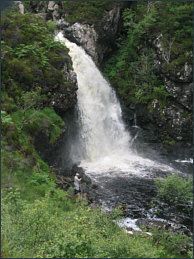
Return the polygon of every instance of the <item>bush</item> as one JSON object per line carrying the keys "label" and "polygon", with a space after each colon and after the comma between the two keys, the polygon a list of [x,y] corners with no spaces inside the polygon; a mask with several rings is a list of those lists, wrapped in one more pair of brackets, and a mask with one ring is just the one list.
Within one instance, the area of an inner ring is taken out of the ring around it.
{"label": "bush", "polygon": [[185,248],[190,251],[189,247],[191,243],[191,238],[180,233],[175,233],[171,230],[167,230],[159,229],[155,227],[151,227],[151,229],[150,230],[153,235],[153,239],[152,242],[158,245],[162,245],[168,252],[170,254],[176,255],[180,254],[182,249]]}
{"label": "bush", "polygon": [[[156,186],[157,190],[157,196],[152,201],[152,205],[153,205],[159,202],[164,202],[168,204],[169,212],[169,217],[171,213],[173,211],[179,210],[178,209],[178,207],[181,206],[181,213],[186,213],[192,214],[193,208],[193,178],[191,177],[187,178],[189,179],[184,179],[184,178],[176,174],[171,174],[173,175],[167,175],[167,177],[165,178],[157,178],[155,181]],[[160,210],[160,203],[158,209]]]}

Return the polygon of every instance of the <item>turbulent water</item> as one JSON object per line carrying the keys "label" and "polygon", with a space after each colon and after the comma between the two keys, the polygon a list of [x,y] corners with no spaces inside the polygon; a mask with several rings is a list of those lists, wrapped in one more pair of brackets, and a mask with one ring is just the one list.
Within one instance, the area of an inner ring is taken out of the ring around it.
{"label": "turbulent water", "polygon": [[72,58],[74,71],[77,73],[78,89],[77,94],[80,123],[79,128],[80,135],[76,143],[71,148],[71,157],[74,162],[81,161],[80,166],[84,168],[88,174],[103,174],[112,172],[122,174],[134,174],[144,176],[151,176],[153,168],[164,171],[171,171],[173,169],[166,165],[158,163],[149,159],[143,158],[135,154],[136,152],[130,148],[132,141],[130,134],[125,130],[125,126],[122,120],[122,115],[121,108],[114,91],[103,77],[90,56],[88,56],[82,48],[64,38],[61,32],[59,33],[56,38],[64,43],[70,50],[69,54]]}

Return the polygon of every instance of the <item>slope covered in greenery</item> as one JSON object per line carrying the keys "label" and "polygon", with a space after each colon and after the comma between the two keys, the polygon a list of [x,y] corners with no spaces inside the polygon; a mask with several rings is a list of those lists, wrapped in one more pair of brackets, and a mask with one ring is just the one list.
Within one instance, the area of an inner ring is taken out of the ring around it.
{"label": "slope covered in greenery", "polygon": [[154,63],[154,57],[155,53],[153,43],[156,38],[160,36],[161,42],[162,57],[165,61],[163,68],[165,72],[175,72],[180,70],[184,64],[192,65],[193,59],[192,48],[193,50],[193,5],[192,1],[169,1],[171,2],[161,1],[152,2],[146,1],[133,2],[130,9],[126,9],[123,13],[123,25],[120,37],[117,41],[117,49],[110,59],[106,61],[103,67],[104,75],[110,80],[111,84],[118,88],[119,93],[121,94],[127,103],[133,102],[138,103],[145,103],[149,104],[153,99],[158,99],[162,105],[166,105],[170,96],[166,90],[161,78]]}

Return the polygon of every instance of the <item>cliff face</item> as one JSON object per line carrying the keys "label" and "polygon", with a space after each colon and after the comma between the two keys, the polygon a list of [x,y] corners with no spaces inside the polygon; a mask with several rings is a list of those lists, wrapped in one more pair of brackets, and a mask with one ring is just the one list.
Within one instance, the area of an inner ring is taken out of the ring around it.
{"label": "cliff face", "polygon": [[[154,53],[154,71],[161,79],[167,93],[171,94],[170,101],[167,106],[161,107],[159,100],[153,98],[152,107],[152,113],[145,104],[132,104],[127,106],[123,105],[123,112],[125,120],[129,126],[134,125],[134,117],[136,116],[136,124],[141,127],[142,133],[140,134],[145,141],[152,144],[162,142],[165,149],[168,153],[169,150],[176,155],[176,150],[178,145],[182,149],[180,158],[184,158],[184,156],[192,156],[192,122],[193,100],[192,66],[186,63],[178,66],[176,70],[166,68],[166,63],[169,63],[170,53],[170,49],[162,47],[161,40],[163,36],[159,31],[158,34],[146,39],[151,42],[152,50]],[[32,11],[47,20],[51,19],[57,22],[58,29],[62,30],[65,37],[83,47],[88,54],[92,57],[97,66],[100,66],[105,58],[111,53],[118,35],[121,21],[122,11],[125,7],[130,7],[130,3],[122,3],[109,9],[104,12],[102,18],[98,24],[94,22],[90,21],[83,22],[78,20],[73,21],[69,21],[69,17],[74,16],[70,12],[66,11],[62,4],[51,1],[44,3],[32,1],[31,6]],[[75,96],[71,91],[65,93],[66,96],[70,95],[64,103],[64,95],[58,92],[58,88],[53,92],[56,97],[54,107],[62,109],[65,102],[69,103],[69,99],[73,100]],[[76,85],[76,77],[73,71],[64,71],[65,77],[68,78]],[[40,10],[44,7],[46,12],[41,14]],[[73,103],[70,104],[66,106],[70,107]],[[183,151],[189,149],[189,151]]]}
{"label": "cliff face", "polygon": [[[137,134],[137,130],[132,129],[132,136],[138,135],[134,142],[134,145],[139,148],[140,152],[145,153],[150,153],[152,157],[157,154],[167,156],[170,158],[183,160],[188,159],[193,157],[193,150],[192,146],[193,140],[193,119],[192,121],[193,113],[193,71],[192,66],[186,63],[181,65],[177,68],[177,72],[166,69],[165,64],[166,62],[163,49],[160,42],[160,37],[155,37],[152,41],[152,48],[154,51],[154,55],[155,73],[159,74],[166,91],[171,95],[166,106],[161,107],[159,100],[153,99],[151,107],[152,109],[152,113],[146,104],[136,104],[132,103],[128,105],[123,104],[124,119],[129,127],[135,124],[141,128]],[[151,147],[152,150],[156,150],[155,154],[150,150],[146,148]],[[143,139],[144,145],[141,144]]]}
{"label": "cliff face", "polygon": [[[146,117],[148,122],[156,124],[158,132],[163,135],[163,140],[168,136],[169,136],[176,141],[183,141],[192,143],[192,126],[193,98],[193,87],[192,76],[193,72],[192,67],[193,66],[185,64],[179,67],[178,72],[170,71],[166,70],[164,66],[165,65],[165,61],[162,48],[157,38],[156,40],[153,40],[153,48],[155,51],[155,55],[154,59],[156,72],[161,76],[167,92],[172,95],[168,106],[161,108],[158,99],[153,100],[152,104],[153,112],[151,115],[147,109],[147,115],[141,113],[140,108],[137,108],[137,122],[141,127],[146,128]],[[139,105],[136,106],[139,107]]]}
{"label": "cliff face", "polygon": [[121,18],[121,7],[117,6],[105,14],[100,25],[97,30],[94,25],[75,23],[73,25],[63,29],[64,37],[68,38],[70,41],[74,42],[78,45],[81,45],[85,50],[93,59],[97,66],[99,66],[105,57],[111,52],[117,36],[118,36],[119,22]]}
{"label": "cliff face", "polygon": [[146,114],[142,113],[139,105],[137,105],[137,122],[141,127],[146,129],[147,124],[155,124],[156,127],[162,141],[168,140],[169,142],[173,140],[176,142],[182,142],[192,144],[193,134],[192,114],[193,112],[193,84],[192,79],[193,71],[192,66],[186,63],[180,66],[179,67],[177,72],[170,70],[170,71],[165,68],[165,64],[166,62],[164,54],[164,50],[160,42],[159,37],[152,41],[152,44],[155,54],[154,60],[156,73],[159,74],[162,79],[164,85],[167,92],[172,95],[169,102],[167,106],[161,108],[158,100],[153,100],[152,104],[153,112],[152,114],[147,110]]}

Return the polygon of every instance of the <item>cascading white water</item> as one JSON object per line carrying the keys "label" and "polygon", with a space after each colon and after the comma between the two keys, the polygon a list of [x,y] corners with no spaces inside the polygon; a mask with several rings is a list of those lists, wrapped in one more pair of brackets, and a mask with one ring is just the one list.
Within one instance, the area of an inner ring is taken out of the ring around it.
{"label": "cascading white water", "polygon": [[[69,54],[72,58],[74,71],[77,73],[78,89],[77,94],[80,123],[80,143],[76,143],[72,150],[72,156],[76,161],[76,154],[80,153],[77,149],[81,149],[81,165],[89,174],[96,173],[113,172],[143,175],[146,175],[150,173],[150,168],[157,168],[164,171],[169,171],[170,167],[160,164],[148,159],[143,158],[134,154],[130,148],[130,142],[131,138],[129,133],[125,129],[123,121],[122,122],[121,108],[114,91],[103,77],[90,56],[88,56],[82,48],[64,38],[61,32],[54,38],[64,43],[70,50]],[[81,141],[84,146],[80,146]]]}

